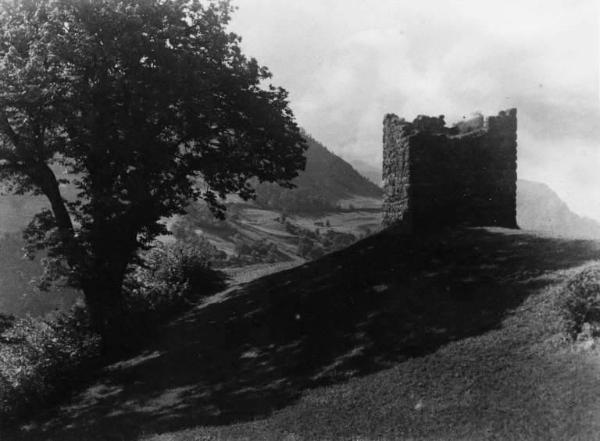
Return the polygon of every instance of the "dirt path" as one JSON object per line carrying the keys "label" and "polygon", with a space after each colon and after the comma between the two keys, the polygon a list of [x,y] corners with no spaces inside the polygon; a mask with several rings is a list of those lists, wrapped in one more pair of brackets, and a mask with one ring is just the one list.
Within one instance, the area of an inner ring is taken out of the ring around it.
{"label": "dirt path", "polygon": [[222,271],[231,278],[231,285],[238,285],[250,282],[261,277],[293,268],[305,263],[305,261],[289,255],[287,256],[294,260],[286,262],[282,262],[258,264],[235,268],[227,268]]}

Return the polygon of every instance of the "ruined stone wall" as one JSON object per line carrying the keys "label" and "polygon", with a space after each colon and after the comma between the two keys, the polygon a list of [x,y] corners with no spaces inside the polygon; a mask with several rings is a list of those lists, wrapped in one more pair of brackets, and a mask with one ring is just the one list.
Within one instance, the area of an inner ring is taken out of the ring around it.
{"label": "ruined stone wall", "polygon": [[445,225],[496,226],[516,228],[516,127],[516,109],[511,109],[494,117],[484,118],[480,115],[451,127],[446,127],[442,116],[435,118],[419,116],[412,124],[392,114],[385,116],[383,141],[384,145],[383,173],[384,183],[384,225],[388,226],[401,221],[409,229],[424,229],[437,228]]}

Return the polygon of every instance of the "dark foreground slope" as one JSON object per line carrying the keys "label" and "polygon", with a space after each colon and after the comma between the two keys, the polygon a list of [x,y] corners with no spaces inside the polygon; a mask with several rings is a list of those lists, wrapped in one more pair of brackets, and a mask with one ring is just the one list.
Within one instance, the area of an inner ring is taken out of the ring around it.
{"label": "dark foreground slope", "polygon": [[594,430],[594,417],[600,410],[600,364],[589,354],[571,354],[556,343],[557,327],[552,305],[561,282],[580,267],[600,256],[600,242],[536,236],[520,231],[475,229],[446,232],[427,237],[401,238],[387,231],[360,242],[350,248],[305,265],[262,278],[220,294],[164,328],[159,340],[137,356],[106,368],[91,385],[66,406],[23,428],[22,439],[70,440],[130,440],[151,438],[156,441],[210,439],[351,439],[576,439],[586,430]]}

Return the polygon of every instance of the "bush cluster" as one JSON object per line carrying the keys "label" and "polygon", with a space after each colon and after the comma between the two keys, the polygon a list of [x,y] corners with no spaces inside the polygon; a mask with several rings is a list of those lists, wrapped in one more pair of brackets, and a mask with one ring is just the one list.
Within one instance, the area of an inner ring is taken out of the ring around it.
{"label": "bush cluster", "polygon": [[181,311],[201,298],[210,294],[223,287],[225,282],[223,274],[211,268],[211,260],[213,253],[213,246],[198,236],[198,240],[180,241],[160,245],[152,249],[143,257],[142,262],[131,271],[125,283],[125,293],[127,312],[133,320],[140,319],[151,323],[165,319],[177,312]]}
{"label": "bush cluster", "polygon": [[45,319],[29,317],[12,320],[11,325],[4,328],[0,335],[0,421],[6,423],[20,416],[29,414],[48,401],[66,391],[76,377],[81,375],[87,363],[91,363],[99,353],[99,339],[90,329],[86,312],[82,307],[76,306],[70,312],[62,314],[52,319]]}
{"label": "bush cluster", "polygon": [[330,229],[322,232],[318,229],[314,231],[295,225],[288,221],[285,224],[286,231],[297,236],[298,236],[298,254],[306,259],[312,260],[320,257],[325,254],[333,252],[347,247],[354,243],[357,239],[353,234],[340,232]]}
{"label": "bush cluster", "polygon": [[[73,384],[73,380],[88,372],[87,366],[99,362],[100,348],[100,338],[92,332],[86,310],[83,306],[76,306],[70,311],[51,318],[39,318],[29,317],[17,319],[0,315],[0,422],[7,423],[20,416],[28,415],[58,396],[69,391]],[[133,347],[142,340],[142,336],[152,335],[159,323],[185,309],[199,298],[223,286],[225,277],[210,268],[210,258],[212,249],[200,240],[159,245],[146,253],[140,264],[132,268],[125,287],[125,316],[132,326],[132,335],[123,336],[131,341]]]}
{"label": "bush cluster", "polygon": [[339,210],[338,206],[330,201],[323,195],[316,192],[314,188],[304,188],[286,189],[276,184],[268,183],[261,183],[257,185],[257,192],[256,203],[261,207],[293,213],[317,213],[334,212]]}
{"label": "bush cluster", "polygon": [[287,260],[288,259],[286,255],[280,252],[275,244],[265,239],[257,240],[253,241],[245,238],[238,237],[235,246],[236,255],[228,259],[227,264],[231,266],[240,266],[261,263],[273,263]]}
{"label": "bush cluster", "polygon": [[567,334],[573,338],[578,336],[585,330],[591,338],[600,336],[600,265],[594,265],[583,270],[568,281],[565,286],[559,301],[559,312],[562,318],[562,323]]}

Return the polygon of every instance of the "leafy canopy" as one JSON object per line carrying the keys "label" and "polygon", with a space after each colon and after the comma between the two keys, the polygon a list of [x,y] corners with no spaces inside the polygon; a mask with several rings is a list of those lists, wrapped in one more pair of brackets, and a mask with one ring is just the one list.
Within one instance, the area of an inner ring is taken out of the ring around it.
{"label": "leafy canopy", "polygon": [[228,1],[204,2],[193,0],[15,0],[3,2],[0,7],[0,175],[9,188],[18,192],[33,191],[47,195],[52,209],[37,216],[29,230],[29,239],[40,247],[50,247],[50,255],[66,263],[66,270],[81,283],[87,273],[106,274],[116,287],[137,249],[165,231],[160,219],[181,212],[190,199],[204,198],[219,215],[223,212],[222,198],[231,193],[246,198],[253,197],[252,181],[273,181],[287,187],[303,166],[305,146],[287,101],[287,91],[268,84],[271,72],[240,51],[240,37],[226,30],[233,9]]}

